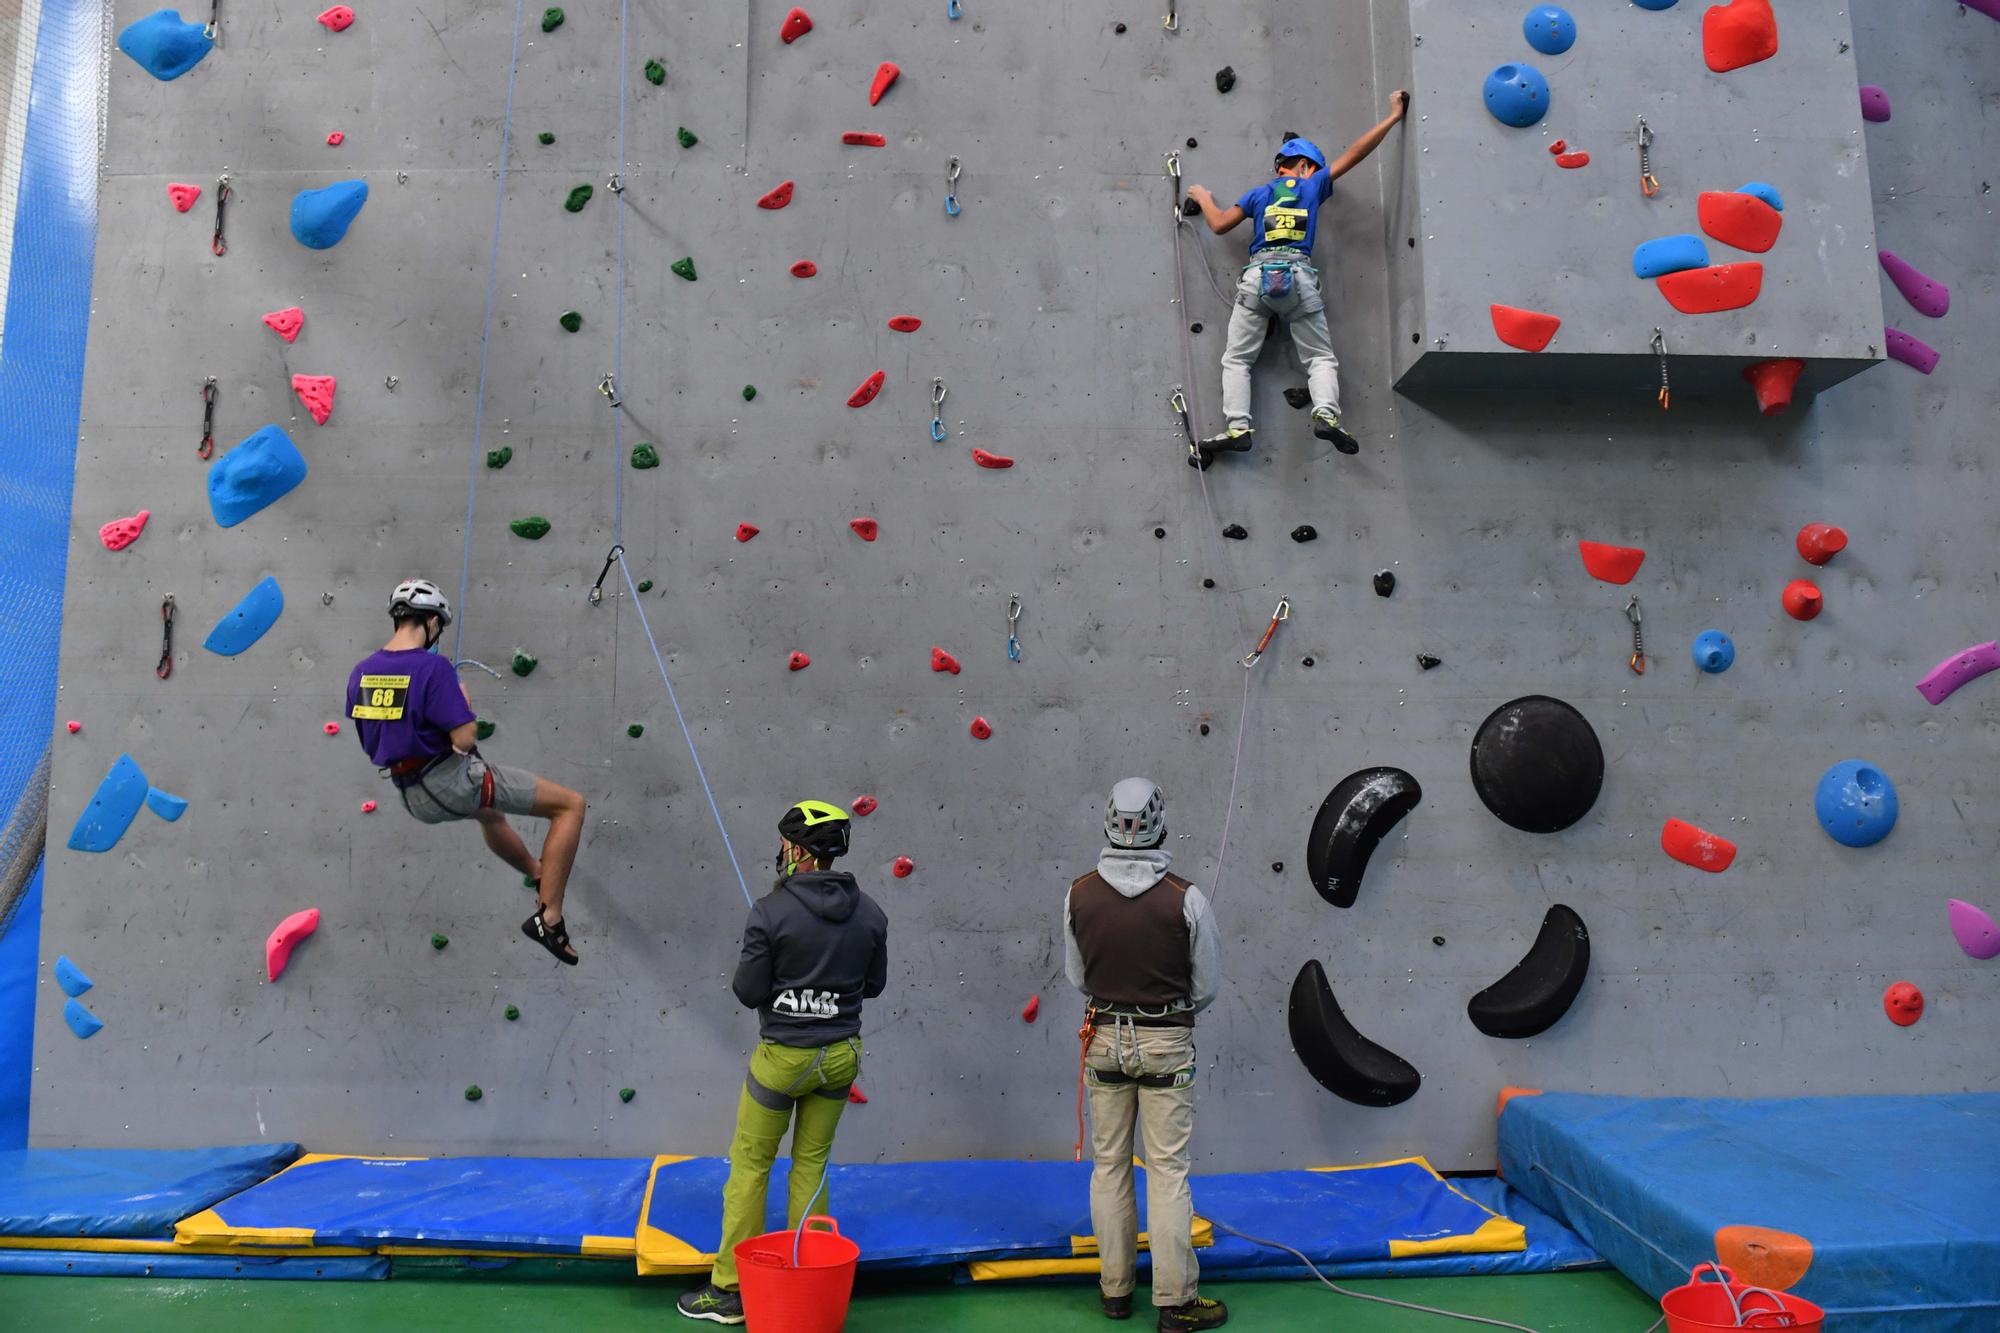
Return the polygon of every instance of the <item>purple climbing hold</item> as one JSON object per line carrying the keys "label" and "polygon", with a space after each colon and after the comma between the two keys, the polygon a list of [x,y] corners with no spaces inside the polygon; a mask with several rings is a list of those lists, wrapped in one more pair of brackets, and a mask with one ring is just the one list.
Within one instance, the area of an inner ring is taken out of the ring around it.
{"label": "purple climbing hold", "polygon": [[1996,20],[2000,20],[2000,0],[1960,0],[1961,4],[1970,9],[1976,10]]}
{"label": "purple climbing hold", "polygon": [[1991,915],[1973,904],[1952,898],[1949,902],[1949,916],[1952,932],[1962,950],[1974,959],[1988,960],[2000,955],[2000,927]]}
{"label": "purple climbing hold", "polygon": [[1875,85],[1862,85],[1859,90],[1862,119],[1872,122],[1888,122],[1891,118],[1891,107],[1888,95],[1884,89]]}
{"label": "purple climbing hold", "polygon": [[1932,373],[1941,359],[1941,353],[1915,337],[1897,328],[1887,327],[1885,331],[1887,352],[1888,356],[1911,366],[1927,375]]}
{"label": "purple climbing hold", "polygon": [[1878,253],[1881,265],[1899,291],[1918,312],[1932,318],[1941,318],[1950,309],[1950,290],[1947,285],[1928,277],[1891,250],[1883,249]]}
{"label": "purple climbing hold", "polygon": [[1955,691],[1972,680],[2000,668],[2000,641],[1991,641],[1968,647],[1939,663],[1917,683],[1916,689],[1933,706],[1940,704]]}

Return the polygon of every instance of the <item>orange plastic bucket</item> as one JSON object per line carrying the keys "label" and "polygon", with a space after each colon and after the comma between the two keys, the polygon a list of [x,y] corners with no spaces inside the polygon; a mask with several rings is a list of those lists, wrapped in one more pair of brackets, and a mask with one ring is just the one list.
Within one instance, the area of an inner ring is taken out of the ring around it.
{"label": "orange plastic bucket", "polygon": [[798,1232],[788,1230],[762,1234],[735,1246],[740,1289],[749,1333],[839,1333],[845,1325],[860,1250],[856,1243],[840,1234],[835,1219],[815,1214],[806,1218]]}
{"label": "orange plastic bucket", "polygon": [[[1740,1329],[1788,1329],[1803,1333],[1821,1333],[1825,1311],[1802,1298],[1738,1282],[1731,1271],[1717,1264],[1703,1264],[1693,1270],[1690,1283],[1664,1293],[1661,1303],[1668,1333],[1728,1333]],[[1713,1273],[1718,1281],[1703,1281],[1703,1273]]]}

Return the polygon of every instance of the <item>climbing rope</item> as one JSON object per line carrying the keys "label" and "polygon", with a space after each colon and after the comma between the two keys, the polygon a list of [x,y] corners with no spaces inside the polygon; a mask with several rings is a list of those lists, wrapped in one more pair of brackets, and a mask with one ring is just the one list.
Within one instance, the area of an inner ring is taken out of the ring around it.
{"label": "climbing rope", "polygon": [[204,379],[202,394],[204,406],[202,434],[197,450],[198,457],[206,461],[212,457],[214,445],[213,434],[213,420],[217,389],[217,379],[213,375]]}
{"label": "climbing rope", "polygon": [[164,681],[171,676],[173,668],[173,634],[176,611],[175,598],[170,594],[164,598],[161,607],[161,613],[163,624],[163,643],[161,655],[156,668],[156,677]]}
{"label": "climbing rope", "polygon": [[1653,139],[1653,135],[1644,117],[1640,115],[1638,122],[1639,174],[1641,194],[1650,199],[1659,193],[1660,183],[1652,173],[1650,165],[1650,149]]}
{"label": "climbing rope", "polygon": [[945,201],[945,210],[948,216],[955,218],[960,215],[961,209],[956,193],[956,188],[962,172],[960,160],[956,155],[949,158],[946,176],[947,186]]}
{"label": "climbing rope", "polygon": [[216,188],[216,207],[215,222],[211,243],[212,254],[220,258],[227,253],[227,245],[224,233],[225,207],[231,195],[230,179],[226,172],[218,177]]}
{"label": "climbing rope", "polygon": [[1650,346],[1657,358],[1660,376],[1660,386],[1656,395],[1657,402],[1662,410],[1670,410],[1671,397],[1668,366],[1663,329],[1657,325],[1653,330]]}
{"label": "climbing rope", "polygon": [[1634,675],[1643,675],[1646,668],[1646,661],[1644,651],[1642,625],[1642,615],[1638,595],[1634,593],[1625,608],[1625,613],[1631,626],[1633,635],[1633,651],[1627,663]]}
{"label": "climbing rope", "polygon": [[941,377],[933,377],[931,399],[933,406],[933,417],[930,428],[931,439],[935,442],[943,442],[948,434],[942,416],[942,408],[948,392]]}

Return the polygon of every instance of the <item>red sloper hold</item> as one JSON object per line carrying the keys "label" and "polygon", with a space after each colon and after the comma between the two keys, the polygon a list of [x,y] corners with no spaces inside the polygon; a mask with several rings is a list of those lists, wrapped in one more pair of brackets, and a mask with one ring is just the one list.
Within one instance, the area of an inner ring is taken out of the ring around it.
{"label": "red sloper hold", "polygon": [[262,321],[287,343],[294,343],[301,330],[303,323],[303,309],[296,306],[268,313],[262,317]]}
{"label": "red sloper hold", "polygon": [[872,402],[886,383],[886,372],[879,369],[860,384],[846,403],[851,408],[860,408]]}
{"label": "red sloper hold", "polygon": [[1805,367],[1805,361],[1797,358],[1781,358],[1758,363],[1744,368],[1743,377],[1753,387],[1761,413],[1768,416],[1781,414],[1789,408],[1797,382]]}
{"label": "red sloper hold", "polygon": [[1564,169],[1577,169],[1588,165],[1590,161],[1590,154],[1586,151],[1578,151],[1559,154],[1556,158],[1557,165]]}
{"label": "red sloper hold", "polygon": [[794,651],[789,654],[788,663],[788,669],[793,672],[801,671],[810,665],[811,660],[807,654],[799,651]]}
{"label": "red sloper hold", "polygon": [[1809,621],[1817,617],[1823,609],[1823,594],[1815,584],[1807,580],[1799,579],[1793,581],[1784,589],[1781,600],[1787,614],[1800,621]]}
{"label": "red sloper hold", "polygon": [[906,333],[917,331],[922,326],[922,320],[918,317],[907,315],[899,315],[890,318],[887,322],[890,329],[894,331]]}
{"label": "red sloper hold", "polygon": [[1559,155],[1563,153],[1567,150],[1567,143],[1565,139],[1558,138],[1548,145],[1548,150],[1551,155]]}
{"label": "red sloper hold", "polygon": [[873,796],[865,794],[856,798],[851,807],[854,814],[860,817],[865,817],[873,813],[878,807],[878,802]]}
{"label": "red sloper hold", "polygon": [[1646,555],[1644,549],[1623,547],[1588,541],[1578,541],[1579,549],[1583,564],[1590,575],[1608,583],[1623,585],[1629,583],[1641,567]]}
{"label": "red sloper hold", "polygon": [[1796,547],[1801,557],[1814,566],[1823,566],[1848,545],[1849,537],[1843,528],[1822,523],[1808,523],[1800,529],[1796,539]]}
{"label": "red sloper hold", "polygon": [[931,670],[936,673],[960,674],[962,667],[958,660],[951,654],[940,647],[934,646],[931,651]]}
{"label": "red sloper hold", "polygon": [[748,542],[760,533],[761,529],[750,523],[745,522],[739,524],[736,530],[735,538],[739,543]]}
{"label": "red sloper hold", "polygon": [[1010,468],[1015,464],[1011,457],[996,455],[975,447],[972,451],[972,456],[976,464],[983,468],[1002,470]]}
{"label": "red sloper hold", "polygon": [[794,189],[794,181],[786,180],[759,198],[757,208],[774,211],[785,208],[792,200]]}
{"label": "red sloper hold", "polygon": [[898,856],[892,864],[892,874],[897,878],[907,878],[914,872],[914,862],[908,856]]}
{"label": "red sloper hold", "polygon": [[120,551],[133,543],[142,532],[150,516],[150,510],[141,510],[136,515],[113,520],[102,525],[99,533],[101,542],[108,551]]}
{"label": "red sloper hold", "polygon": [[869,98],[870,106],[877,105],[889,89],[896,81],[900,74],[900,67],[892,62],[885,61],[878,68],[872,81]]}
{"label": "red sloper hold", "polygon": [[185,213],[190,210],[202,193],[201,187],[192,184],[170,183],[166,188],[174,208],[179,212]]}
{"label": "red sloper hold", "polygon": [[975,739],[984,740],[988,739],[993,735],[991,725],[982,717],[976,716],[969,727],[970,733]]}
{"label": "red sloper hold", "polygon": [[343,31],[355,21],[355,12],[347,5],[336,5],[324,11],[317,16],[317,21],[332,31],[337,32]]}
{"label": "red sloper hold", "polygon": [[865,542],[872,542],[876,540],[879,530],[878,521],[868,517],[858,517],[851,520],[848,525],[853,532]]}
{"label": "red sloper hold", "polygon": [[1704,13],[1702,26],[1704,55],[1708,68],[1715,72],[1726,72],[1769,59],[1780,49],[1777,22],[1770,0],[1732,0],[1727,4],[1711,7]]}
{"label": "red sloper hold", "polygon": [[1739,192],[1702,192],[1698,199],[1698,219],[1701,227],[1710,237],[1735,248],[1755,253],[1769,252],[1777,239],[1783,224],[1783,215],[1758,196]]}
{"label": "red sloper hold", "polygon": [[1721,873],[1730,867],[1738,851],[1732,842],[1675,818],[1668,818],[1663,827],[1661,837],[1662,848],[1673,859],[1709,873]]}
{"label": "red sloper hold", "polygon": [[324,425],[330,417],[337,382],[335,377],[295,374],[292,378],[292,387],[316,424]]}
{"label": "red sloper hold", "polygon": [[786,44],[790,44],[814,28],[813,20],[802,9],[794,7],[787,14],[781,26],[781,40]]}
{"label": "red sloper hold", "polygon": [[873,132],[847,131],[842,133],[842,144],[850,146],[886,147],[886,139],[884,135]]}
{"label": "red sloper hold", "polygon": [[1021,1016],[1024,1022],[1031,1023],[1036,1021],[1039,1011],[1039,995],[1031,997],[1021,1011]]}
{"label": "red sloper hold", "polygon": [[793,264],[790,269],[791,274],[796,278],[810,278],[816,276],[818,271],[815,263],[811,260],[801,259]]}
{"label": "red sloper hold", "polygon": [[1675,272],[1657,277],[1656,282],[1662,294],[1677,311],[1690,314],[1713,313],[1741,308],[1755,302],[1761,291],[1762,265],[1754,260]]}
{"label": "red sloper hold", "polygon": [[1493,303],[1489,308],[1496,335],[1503,343],[1524,351],[1538,352],[1546,348],[1561,325],[1560,318],[1549,314]]}

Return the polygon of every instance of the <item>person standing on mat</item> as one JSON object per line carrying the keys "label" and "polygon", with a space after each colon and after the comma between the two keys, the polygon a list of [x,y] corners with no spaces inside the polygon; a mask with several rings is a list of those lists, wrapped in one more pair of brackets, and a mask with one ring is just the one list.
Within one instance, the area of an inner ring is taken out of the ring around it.
{"label": "person standing on mat", "polygon": [[1067,977],[1087,998],[1083,1059],[1095,1166],[1090,1185],[1090,1212],[1100,1258],[1101,1311],[1114,1321],[1130,1318],[1135,1285],[1138,1220],[1133,1168],[1135,1126],[1143,1133],[1154,1304],[1163,1333],[1217,1328],[1229,1319],[1224,1303],[1199,1296],[1188,1177],[1194,1108],[1195,1015],[1212,1003],[1220,981],[1219,938],[1208,900],[1192,883],[1169,872],[1164,795],[1153,781],[1133,776],[1112,789],[1104,820],[1107,841],[1095,871],[1076,880],[1066,894],[1063,919]]}
{"label": "person standing on mat", "polygon": [[[428,825],[474,819],[488,847],[538,889],[538,910],[521,927],[525,934],[567,965],[579,962],[564,924],[563,901],[584,823],[585,805],[581,794],[522,770],[490,764],[478,751],[476,714],[450,660],[434,651],[443,629],[453,621],[451,605],[434,582],[414,577],[397,585],[388,603],[395,630],[385,647],[362,660],[352,671],[345,698],[362,748],[397,788],[407,812]],[[550,821],[541,856],[532,855],[505,815],[530,815]]]}
{"label": "person standing on mat", "polygon": [[737,1000],[759,1012],[760,1041],[753,1052],[739,1102],[724,1197],[722,1233],[709,1283],[678,1298],[677,1309],[685,1317],[724,1324],[743,1324],[735,1245],[764,1232],[768,1179],[788,1126],[793,1130],[787,1213],[788,1227],[797,1229],[811,1210],[827,1210],[826,1172],[835,1132],[860,1069],[863,1052],[860,1033],[863,1002],[882,994],[887,980],[887,915],[849,873],[831,870],[834,861],[848,852],[851,824],[846,810],[809,799],[790,807],[780,820],[776,884],[751,908],[732,985]]}
{"label": "person standing on mat", "polygon": [[1230,209],[1220,208],[1208,188],[1192,184],[1186,193],[1215,234],[1226,234],[1247,219],[1254,223],[1250,257],[1237,286],[1222,361],[1222,399],[1227,429],[1200,443],[1190,465],[1206,467],[1218,450],[1247,451],[1252,447],[1252,368],[1264,344],[1272,316],[1285,321],[1308,376],[1313,433],[1346,454],[1357,454],[1360,445],[1342,425],[1338,389],[1338,362],[1331,343],[1318,271],[1311,263],[1318,213],[1336,181],[1368,157],[1407,112],[1410,93],[1398,89],[1392,96],[1392,111],[1330,164],[1311,140],[1288,136],[1276,152],[1274,180],[1246,191]]}

